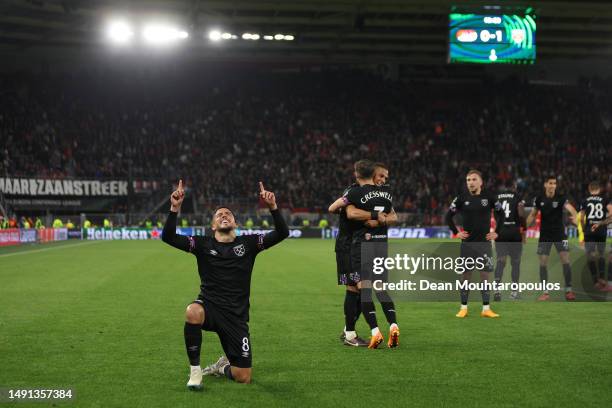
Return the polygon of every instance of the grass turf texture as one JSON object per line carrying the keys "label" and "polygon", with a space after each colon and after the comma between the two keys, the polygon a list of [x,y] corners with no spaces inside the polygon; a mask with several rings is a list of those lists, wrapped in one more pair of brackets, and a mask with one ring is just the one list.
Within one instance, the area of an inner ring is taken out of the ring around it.
{"label": "grass turf texture", "polygon": [[[77,396],[73,402],[52,402],[57,406],[96,407],[161,407],[328,406],[370,407],[375,406],[602,406],[612,383],[611,302],[545,303],[504,301],[493,306],[503,317],[494,321],[478,317],[480,294],[472,294],[471,316],[461,321],[454,317],[459,302],[403,302],[396,304],[402,335],[399,349],[364,350],[342,346],[338,339],[343,323],[343,288],[336,286],[333,240],[289,240],[258,256],[253,277],[251,304],[251,338],[253,350],[253,383],[247,386],[215,378],[205,378],[203,393],[190,392],[185,388],[188,372],[182,333],[184,307],[199,293],[195,258],[156,241],[81,242],[0,250],[0,387],[74,388]],[[202,364],[213,362],[223,353],[215,334],[204,332]],[[51,402],[0,405],[24,407],[52,406]],[[561,280],[560,268],[551,266],[551,279]],[[357,330],[365,336],[369,332],[361,319]],[[381,328],[384,317],[378,306]],[[505,278],[510,276],[507,264]]]}

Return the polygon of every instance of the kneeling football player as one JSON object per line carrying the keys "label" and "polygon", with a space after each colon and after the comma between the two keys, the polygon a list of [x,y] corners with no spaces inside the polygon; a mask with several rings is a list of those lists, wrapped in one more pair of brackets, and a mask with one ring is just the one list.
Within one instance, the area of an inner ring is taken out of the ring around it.
{"label": "kneeling football player", "polygon": [[[171,194],[171,208],[162,235],[162,240],[173,247],[192,253],[196,256],[201,283],[198,298],[187,306],[184,333],[186,349],[191,368],[187,387],[192,390],[202,390],[202,375],[224,376],[237,382],[246,383],[251,382],[251,372],[252,352],[248,325],[249,313],[250,282],[255,259],[258,253],[280,242],[289,235],[289,230],[277,207],[274,193],[265,190],[260,181],[260,196],[270,209],[276,229],[266,234],[241,235],[236,237],[236,224],[233,213],[227,207],[221,207],[216,210],[213,217],[213,236],[184,236],[176,234],[176,219],[185,195],[181,179],[176,191]],[[225,354],[218,361],[202,370],[200,366],[200,352],[202,340],[202,330],[217,332]]]}

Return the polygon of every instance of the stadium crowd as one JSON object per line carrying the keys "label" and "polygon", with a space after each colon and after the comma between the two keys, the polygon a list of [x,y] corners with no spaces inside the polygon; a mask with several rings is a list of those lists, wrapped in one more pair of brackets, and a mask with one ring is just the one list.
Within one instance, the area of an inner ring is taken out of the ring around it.
{"label": "stadium crowd", "polygon": [[527,199],[540,192],[545,175],[557,174],[562,188],[576,201],[586,194],[586,184],[595,178],[605,183],[608,192],[612,191],[612,130],[609,94],[597,92],[604,85],[587,82],[572,86],[534,85],[516,78],[459,83],[397,82],[359,71],[264,74],[240,71],[183,72],[179,69],[160,72],[15,75],[1,77],[3,96],[0,100],[0,176],[116,178],[136,177],[158,180],[169,184],[181,177],[196,195],[200,210],[223,202],[249,206],[256,198],[258,180],[265,180],[267,187],[276,193],[282,207],[294,210],[323,211],[352,181],[351,163],[363,157],[387,163],[397,211],[418,214],[424,225],[442,224],[442,217],[470,167],[480,169],[489,189],[513,178]]}

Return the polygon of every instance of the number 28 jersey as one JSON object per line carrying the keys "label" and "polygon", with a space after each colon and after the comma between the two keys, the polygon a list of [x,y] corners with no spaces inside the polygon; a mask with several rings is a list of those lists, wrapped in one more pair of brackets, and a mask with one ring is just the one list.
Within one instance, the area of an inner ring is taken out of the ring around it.
{"label": "number 28 jersey", "polygon": [[589,242],[594,241],[605,241],[607,232],[607,228],[604,227],[598,228],[595,232],[591,232],[591,227],[594,223],[603,221],[606,217],[606,207],[604,198],[599,195],[591,195],[582,201],[579,210],[584,212],[586,217],[584,231],[585,241]]}

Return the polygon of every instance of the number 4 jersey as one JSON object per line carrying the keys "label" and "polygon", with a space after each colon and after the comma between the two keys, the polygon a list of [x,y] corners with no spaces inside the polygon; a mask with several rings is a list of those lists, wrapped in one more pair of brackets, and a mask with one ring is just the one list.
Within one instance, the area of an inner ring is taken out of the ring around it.
{"label": "number 4 jersey", "polygon": [[602,221],[606,218],[606,205],[603,197],[599,195],[591,195],[584,199],[580,206],[580,211],[583,211],[586,217],[584,232],[586,242],[605,242],[607,230],[606,228],[598,228],[595,232],[591,232],[591,228],[592,224]]}
{"label": "number 4 jersey", "polygon": [[496,232],[498,235],[497,241],[502,242],[520,242],[522,239],[520,229],[522,223],[521,218],[522,207],[524,206],[524,201],[520,198],[516,192],[508,191],[497,194],[496,199],[497,203],[496,220]]}

